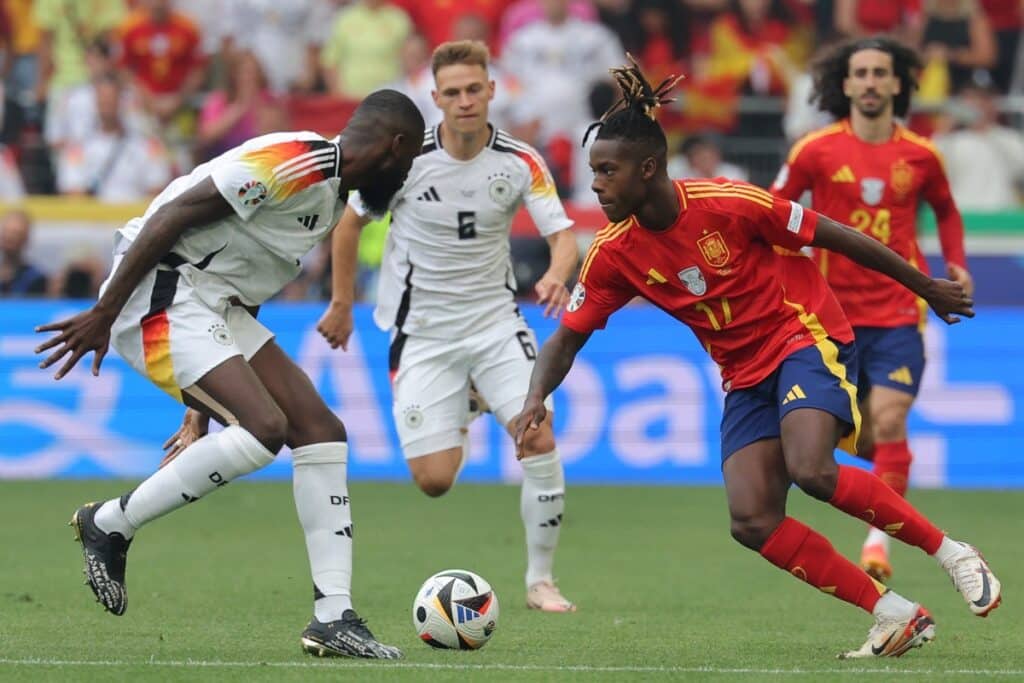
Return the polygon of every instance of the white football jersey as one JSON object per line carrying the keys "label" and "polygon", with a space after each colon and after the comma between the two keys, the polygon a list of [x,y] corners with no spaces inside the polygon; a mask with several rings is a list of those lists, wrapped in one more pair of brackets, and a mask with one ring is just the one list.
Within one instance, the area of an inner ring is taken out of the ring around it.
{"label": "white football jersey", "polygon": [[344,210],[345,202],[339,197],[341,152],[337,139],[330,141],[313,132],[286,132],[256,137],[195,168],[190,174],[178,178],[153,200],[143,217],[133,219],[119,231],[114,253],[124,253],[149,219],[162,206],[209,176],[235,213],[222,220],[185,231],[162,262],[177,268],[210,305],[234,296],[247,305],[260,305],[301,273],[300,259],[328,235]]}
{"label": "white football jersey", "polygon": [[[516,315],[515,285],[510,256],[509,228],[516,212],[524,203],[540,234],[545,237],[572,226],[558,197],[552,177],[540,155],[528,145],[493,127],[485,149],[468,162],[454,159],[442,147],[439,127],[426,130],[423,153],[415,160],[407,180],[391,202],[391,224],[384,251],[374,319],[382,329],[393,329],[398,333],[450,339],[481,331],[498,320]],[[356,193],[349,203],[362,216],[366,211]]]}

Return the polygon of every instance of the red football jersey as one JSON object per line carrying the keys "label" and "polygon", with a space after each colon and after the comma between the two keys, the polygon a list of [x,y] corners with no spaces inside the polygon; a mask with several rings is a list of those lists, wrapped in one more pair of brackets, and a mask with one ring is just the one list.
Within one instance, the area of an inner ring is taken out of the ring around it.
{"label": "red football jersey", "polygon": [[189,18],[182,14],[174,13],[167,23],[159,24],[152,21],[146,13],[140,11],[129,17],[121,28],[120,63],[137,77],[149,91],[155,94],[175,93],[181,89],[191,71],[202,63],[203,59],[200,52],[200,38],[198,30]]}
{"label": "red football jersey", "polygon": [[[916,224],[919,203],[924,198],[935,210],[943,253],[947,262],[965,267],[962,219],[952,197],[939,153],[929,141],[898,125],[891,139],[881,144],[866,143],[855,136],[848,121],[844,120],[808,135],[795,144],[771,189],[783,198],[796,200],[807,190],[812,191],[812,209],[841,223],[849,225],[879,240],[922,271],[927,272],[927,265],[917,243]],[[841,255],[815,249],[814,257],[853,326],[893,327],[924,323],[927,308],[923,300],[883,274],[863,267]]]}
{"label": "red football jersey", "polygon": [[845,344],[853,340],[852,331],[836,299],[810,259],[798,251],[813,240],[818,214],[746,183],[735,183],[720,179],[675,181],[682,209],[676,222],[665,231],[648,231],[634,217],[600,230],[587,254],[562,324],[583,334],[604,327],[609,316],[639,295],[688,326],[721,369],[725,391],[752,386],[769,376],[789,354],[829,337]]}

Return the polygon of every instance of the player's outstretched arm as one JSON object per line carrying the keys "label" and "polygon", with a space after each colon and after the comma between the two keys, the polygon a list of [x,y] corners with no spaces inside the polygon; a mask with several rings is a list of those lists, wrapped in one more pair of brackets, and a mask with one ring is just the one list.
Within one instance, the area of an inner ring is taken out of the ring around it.
{"label": "player's outstretched arm", "polygon": [[900,256],[878,241],[823,216],[819,216],[812,246],[837,252],[864,266],[889,276],[926,300],[939,317],[949,324],[959,322],[959,316],[974,317],[973,301],[960,283],[942,279],[933,279],[913,267]]}
{"label": "player's outstretched arm", "polygon": [[543,400],[560,385],[571,368],[577,354],[590,337],[590,333],[579,333],[561,324],[555,332],[542,346],[531,376],[529,391],[522,411],[515,419],[514,437],[517,448],[517,458],[523,458],[522,447],[525,433],[529,429],[537,429],[544,419],[547,413]]}
{"label": "player's outstretched arm", "polygon": [[55,347],[60,347],[39,364],[41,368],[50,367],[66,355],[71,354],[55,376],[59,381],[89,351],[94,351],[93,374],[98,375],[101,362],[108,349],[110,329],[131,294],[145,275],[168,253],[179,238],[187,229],[206,225],[231,215],[233,210],[220,193],[211,178],[207,178],[158,209],[146,223],[136,239],[128,250],[100,300],[89,310],[66,320],[36,327],[36,332],[57,332],[59,333],[36,348],[35,353],[41,353]]}
{"label": "player's outstretched arm", "polygon": [[317,329],[334,350],[340,346],[347,351],[347,344],[353,329],[352,309],[355,296],[355,283],[357,268],[358,243],[361,229],[370,221],[367,217],[360,216],[349,204],[332,232],[331,253],[331,279],[332,291],[330,304],[318,322]]}
{"label": "player's outstretched arm", "polygon": [[548,269],[535,285],[535,290],[538,296],[538,303],[545,304],[544,317],[558,317],[569,301],[569,293],[566,284],[573,273],[579,260],[579,250],[575,235],[569,228],[557,232],[546,237],[550,252],[550,265]]}

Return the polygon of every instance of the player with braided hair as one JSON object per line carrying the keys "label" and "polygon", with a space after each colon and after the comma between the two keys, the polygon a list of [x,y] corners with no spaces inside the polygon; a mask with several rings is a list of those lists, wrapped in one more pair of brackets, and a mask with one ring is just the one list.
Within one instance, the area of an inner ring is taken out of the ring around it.
{"label": "player with braided hair", "polygon": [[623,99],[600,120],[590,154],[594,191],[611,223],[598,233],[585,259],[562,324],[543,346],[533,371],[527,400],[514,428],[517,442],[544,421],[544,400],[565,378],[575,357],[594,331],[604,327],[610,315],[637,296],[643,297],[691,329],[721,369],[726,395],[721,428],[722,464],[733,538],[799,579],[873,614],[875,622],[864,645],[843,657],[897,656],[934,638],[934,622],[926,609],[887,589],[838,553],[825,537],[785,513],[790,485],[935,556],[975,614],[983,616],[1000,604],[1000,584],[976,549],[951,539],[872,473],[835,463],[833,451],[837,444],[853,452],[860,423],[855,390],[856,364],[852,331],[837,301],[812,261],[799,252],[806,245],[836,251],[897,281],[926,300],[947,324],[973,315],[972,301],[959,283],[927,277],[881,243],[805,208],[748,184],[715,180],[672,180],[666,172],[666,139],[655,117],[672,81],[652,89],[634,62],[612,73],[623,89]]}

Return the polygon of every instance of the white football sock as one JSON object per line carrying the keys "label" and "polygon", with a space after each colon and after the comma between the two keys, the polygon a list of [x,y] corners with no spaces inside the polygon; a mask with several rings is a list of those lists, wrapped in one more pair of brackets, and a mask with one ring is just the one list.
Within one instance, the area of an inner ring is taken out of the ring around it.
{"label": "white football sock", "polygon": [[932,556],[943,566],[948,560],[964,551],[963,545],[945,535],[938,549]]}
{"label": "white football sock", "polygon": [[319,622],[326,623],[340,619],[345,610],[351,609],[352,537],[352,520],[347,485],[347,463],[348,445],[344,441],[308,445],[293,449],[293,492],[299,520],[304,532],[314,588],[314,615]]}
{"label": "white football sock", "polygon": [[525,529],[528,565],[526,575],[527,588],[540,580],[552,580],[552,570],[555,551],[558,541],[564,508],[565,487],[563,470],[558,451],[554,450],[548,453],[525,458],[521,461],[524,475],[521,492],[521,516]]}
{"label": "white football sock", "polygon": [[208,434],[193,443],[168,464],[144,481],[131,493],[122,510],[120,497],[108,501],[97,511],[96,522],[100,529],[108,533],[116,531],[129,538],[145,524],[167,513],[195,500],[239,477],[264,467],[273,461],[275,455],[265,448],[251,433],[238,425],[231,425],[218,432]]}
{"label": "white football sock", "polygon": [[873,614],[877,619],[894,620],[908,619],[912,617],[915,611],[915,604],[891,590],[887,590],[880,598],[873,609]]}
{"label": "white football sock", "polygon": [[873,545],[881,545],[887,553],[889,551],[890,543],[890,538],[888,534],[882,530],[871,526],[864,544],[865,547]]}

